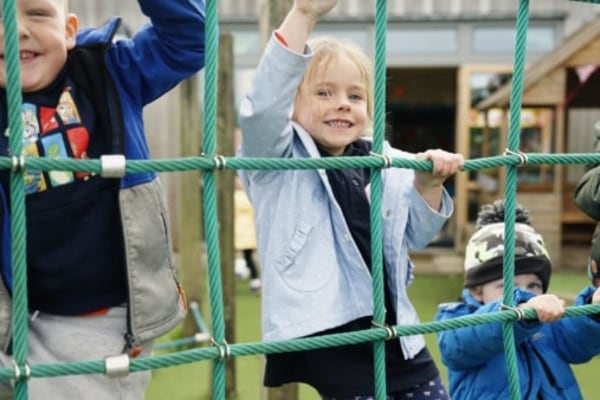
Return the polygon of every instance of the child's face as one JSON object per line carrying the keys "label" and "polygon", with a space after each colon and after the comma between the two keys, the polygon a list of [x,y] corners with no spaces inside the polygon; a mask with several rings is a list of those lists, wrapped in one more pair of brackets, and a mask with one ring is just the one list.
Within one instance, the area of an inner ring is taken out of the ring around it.
{"label": "child's face", "polygon": [[[472,295],[479,301],[485,304],[501,299],[503,295],[503,279],[499,279],[483,284],[471,290]],[[514,287],[519,287],[534,293],[537,295],[543,294],[543,283],[536,274],[520,274],[515,276],[514,283]]]}
{"label": "child's face", "polygon": [[[21,83],[23,92],[32,92],[46,88],[57,76],[65,64],[68,50],[72,49],[75,45],[78,22],[75,14],[66,14],[66,0],[17,0],[16,7],[20,56],[20,63]],[[4,27],[0,19],[0,86],[6,88],[6,63],[4,47]]]}
{"label": "child's face", "polygon": [[342,154],[347,145],[355,141],[365,133],[369,122],[367,100],[367,89],[365,85],[365,80],[357,66],[347,58],[337,57],[328,63],[318,66],[311,79],[305,81],[299,89],[295,104],[295,120],[307,130],[318,144],[333,156]]}

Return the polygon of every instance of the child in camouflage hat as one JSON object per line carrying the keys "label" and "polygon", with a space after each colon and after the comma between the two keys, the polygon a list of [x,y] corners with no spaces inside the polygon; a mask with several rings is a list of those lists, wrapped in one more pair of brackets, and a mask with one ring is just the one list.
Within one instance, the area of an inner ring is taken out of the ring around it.
{"label": "child in camouflage hat", "polygon": [[[584,363],[600,352],[600,319],[598,315],[561,319],[565,310],[564,300],[555,295],[546,293],[551,275],[551,262],[541,236],[533,229],[527,210],[517,205],[515,232],[515,252],[514,303],[508,306],[534,309],[539,319],[515,322],[515,337],[521,396],[525,399],[583,399],[570,364]],[[499,399],[510,398],[501,323],[493,323],[451,330],[438,333],[438,342],[443,362],[448,368],[450,397],[454,399]],[[503,284],[502,276],[504,248],[504,200],[498,200],[491,204],[483,206],[479,213],[475,231],[467,245],[465,259],[465,287],[458,302],[441,304],[435,319],[439,321],[472,314],[481,314],[500,310],[502,306]],[[600,302],[600,290],[590,286],[584,289],[577,298],[575,304],[580,305]],[[573,340],[576,336],[586,340]]]}

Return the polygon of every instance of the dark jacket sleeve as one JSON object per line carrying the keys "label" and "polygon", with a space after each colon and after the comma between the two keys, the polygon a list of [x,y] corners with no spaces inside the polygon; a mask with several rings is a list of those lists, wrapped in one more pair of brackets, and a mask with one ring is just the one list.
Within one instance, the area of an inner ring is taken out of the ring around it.
{"label": "dark jacket sleeve", "polygon": [[574,200],[578,207],[589,216],[595,220],[600,220],[600,166],[597,166],[586,172],[580,180],[575,189]]}
{"label": "dark jacket sleeve", "polygon": [[[573,364],[585,363],[600,353],[600,323],[592,315],[580,316],[582,317],[563,318],[558,322],[551,324],[553,340],[556,342],[555,349],[560,353],[562,358]],[[596,288],[590,286],[584,289],[578,296],[574,304],[578,306],[587,304],[587,301]],[[580,337],[581,340],[575,339]]]}
{"label": "dark jacket sleeve", "polygon": [[203,0],[139,0],[141,10],[151,21],[139,30],[131,40],[118,40],[110,50],[108,61],[119,85],[132,94],[140,105],[146,105],[165,93],[177,84],[195,73],[204,66],[205,48],[205,4]]}

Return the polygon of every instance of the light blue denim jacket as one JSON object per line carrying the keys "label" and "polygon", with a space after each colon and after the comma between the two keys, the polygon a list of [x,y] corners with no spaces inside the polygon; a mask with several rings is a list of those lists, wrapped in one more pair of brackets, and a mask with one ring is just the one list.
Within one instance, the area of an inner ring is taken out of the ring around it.
{"label": "light blue denim jacket", "polygon": [[[262,308],[262,334],[265,341],[289,339],[311,334],[373,314],[371,275],[354,241],[330,186],[325,169],[314,170],[241,170],[240,175],[255,211],[258,247],[263,277]],[[319,152],[313,140],[303,127],[291,121],[290,117],[297,88],[312,54],[308,47],[303,55],[293,53],[272,37],[257,69],[252,87],[240,106],[240,124],[243,136],[239,155],[245,157],[320,158]],[[420,321],[407,296],[407,288],[413,278],[409,251],[425,247],[451,214],[454,207],[449,196],[444,190],[441,212],[434,211],[413,187],[414,170],[391,168],[384,171],[382,206],[383,250],[392,298],[395,304],[398,324],[414,324]],[[413,358],[424,346],[424,338],[419,335],[400,339],[405,358]],[[392,148],[386,143],[384,153],[394,157],[415,157],[410,154]]]}

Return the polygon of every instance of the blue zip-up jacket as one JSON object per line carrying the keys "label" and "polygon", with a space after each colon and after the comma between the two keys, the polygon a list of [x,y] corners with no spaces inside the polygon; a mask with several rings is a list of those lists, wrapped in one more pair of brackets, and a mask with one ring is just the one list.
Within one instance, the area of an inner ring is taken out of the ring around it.
{"label": "blue zip-up jacket", "polygon": [[[263,276],[262,309],[262,333],[265,340],[279,340],[300,337],[338,326],[373,313],[371,276],[345,221],[342,211],[334,196],[325,169],[275,171],[241,170],[240,175],[255,211],[258,247]],[[242,130],[241,157],[320,158],[319,152],[309,133],[290,119],[296,91],[312,53],[300,55],[288,50],[275,39],[271,39],[259,64],[253,86],[240,106],[240,125]],[[391,168],[384,171],[382,206],[383,251],[390,290],[399,324],[416,324],[419,319],[407,295],[407,289],[413,278],[413,265],[408,256],[409,251],[425,247],[454,210],[449,196],[445,191],[440,213],[431,209],[413,186],[414,172],[409,169]],[[413,358],[424,346],[423,336],[416,335],[400,339],[405,358]],[[391,148],[386,142],[384,154],[395,157],[415,157],[410,154]]]}
{"label": "blue zip-up jacket", "polygon": [[[551,323],[541,323],[534,321],[523,321],[515,323],[514,327],[520,388],[522,399],[533,400],[539,399],[572,400],[582,399],[581,391],[569,364],[585,363],[600,352],[600,322],[589,316],[567,318]],[[501,323],[493,323],[438,332],[438,342],[443,362],[448,370],[450,397],[455,400],[493,400],[510,398]],[[500,310],[500,301],[483,305],[471,296],[468,289],[464,289],[462,294],[464,302],[441,304],[435,319],[440,321],[472,314],[483,314]],[[524,303],[535,294],[515,287],[515,304]],[[574,305],[584,305],[595,289],[588,286],[577,297]]]}
{"label": "blue zip-up jacket", "polygon": [[[204,66],[204,48],[205,6],[203,0],[139,0],[141,10],[151,21],[131,39],[112,43],[112,38],[120,23],[120,19],[114,19],[100,29],[85,29],[78,33],[76,49],[87,48],[102,52],[111,85],[116,91],[114,99],[108,96],[109,115],[123,115],[123,121],[112,121],[112,128],[123,128],[122,147],[127,159],[149,159],[149,152],[143,124],[143,107],[153,101]],[[156,173],[137,173],[127,175],[121,179],[118,197],[125,251],[129,311],[128,334],[129,345],[157,337],[167,332],[183,319],[186,308],[175,275],[167,211],[161,186]],[[11,320],[10,283],[10,218],[6,200],[8,195],[0,189],[0,203],[2,207],[2,259],[3,283],[0,287],[0,349],[6,351],[10,340]]]}

